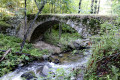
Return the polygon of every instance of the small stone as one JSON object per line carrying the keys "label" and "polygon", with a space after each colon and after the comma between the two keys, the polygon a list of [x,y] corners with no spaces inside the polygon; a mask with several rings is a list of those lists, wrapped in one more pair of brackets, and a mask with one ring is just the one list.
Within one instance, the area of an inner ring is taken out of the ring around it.
{"label": "small stone", "polygon": [[17,66],[20,67],[21,67],[25,64],[21,63]]}
{"label": "small stone", "polygon": [[59,54],[59,57],[63,57],[63,54]]}

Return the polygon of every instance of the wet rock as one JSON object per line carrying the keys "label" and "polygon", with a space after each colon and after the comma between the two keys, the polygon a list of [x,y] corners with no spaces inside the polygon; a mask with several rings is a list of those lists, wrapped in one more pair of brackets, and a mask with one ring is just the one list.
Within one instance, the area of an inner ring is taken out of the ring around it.
{"label": "wet rock", "polygon": [[68,47],[70,47],[70,48],[79,50],[82,49],[86,49],[90,47],[89,44],[90,43],[89,39],[81,39],[83,40],[77,39],[79,40],[70,41],[72,42],[68,43]]}
{"label": "wet rock", "polygon": [[38,69],[37,70],[37,74],[38,72],[41,76],[45,77],[48,76],[49,72],[50,72],[50,68],[46,65],[43,66]]}
{"label": "wet rock", "polygon": [[52,55],[50,56],[48,61],[50,62],[54,62],[54,58],[55,59],[58,57],[54,55]]}
{"label": "wet rock", "polygon": [[21,63],[17,66],[20,67],[21,67],[25,64],[23,63]]}
{"label": "wet rock", "polygon": [[54,62],[56,64],[60,63],[60,60],[59,59],[55,59]]}
{"label": "wet rock", "polygon": [[48,75],[50,71],[49,67],[45,65],[42,70],[42,72],[46,77]]}
{"label": "wet rock", "polygon": [[44,55],[42,56],[44,60],[49,60],[49,55]]}
{"label": "wet rock", "polygon": [[34,47],[39,49],[42,50],[46,50],[50,53],[60,53],[61,51],[60,47],[57,47],[53,45],[51,45],[42,41],[39,41],[34,44],[32,45],[36,46]]}
{"label": "wet rock", "polygon": [[21,77],[27,80],[36,80],[37,77],[36,77],[34,72],[32,71],[28,72],[27,72],[21,75]]}
{"label": "wet rock", "polygon": [[57,56],[62,57],[63,57],[63,54],[60,54]]}

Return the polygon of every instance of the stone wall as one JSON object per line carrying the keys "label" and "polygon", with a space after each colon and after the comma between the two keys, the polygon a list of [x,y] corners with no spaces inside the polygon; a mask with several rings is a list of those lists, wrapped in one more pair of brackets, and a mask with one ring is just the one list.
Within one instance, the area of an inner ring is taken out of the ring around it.
{"label": "stone wall", "polygon": [[[2,20],[0,20],[0,33],[7,34],[8,35],[16,36],[18,32],[17,32],[19,30],[18,27],[20,25],[20,23],[24,19],[18,18],[18,17],[5,17]],[[18,30],[17,29],[18,29]]]}

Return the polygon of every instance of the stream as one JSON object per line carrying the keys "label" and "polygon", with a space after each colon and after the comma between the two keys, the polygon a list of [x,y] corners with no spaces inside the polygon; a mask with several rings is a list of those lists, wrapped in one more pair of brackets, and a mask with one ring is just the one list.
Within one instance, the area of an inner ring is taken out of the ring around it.
{"label": "stream", "polygon": [[[86,65],[86,64],[88,61],[90,57],[91,53],[91,51],[89,50],[87,50],[84,52],[81,51],[78,55],[78,53],[73,54],[70,52],[64,53],[57,55],[53,55],[51,56],[53,60],[52,61],[52,62],[45,61],[47,60],[41,62],[39,61],[35,61],[31,63],[28,65],[21,67],[20,67],[14,71],[8,74],[7,74],[0,78],[0,80],[23,80],[22,77],[26,78],[25,80],[65,80],[64,76],[70,76],[70,80],[82,80],[81,77],[83,78],[83,74],[84,75],[82,72],[82,76],[78,76],[77,79],[72,75],[69,73],[73,72],[73,70],[78,68],[81,69],[85,69]],[[59,59],[59,64],[55,64],[54,61],[55,59]],[[68,80],[67,78],[66,80]]]}

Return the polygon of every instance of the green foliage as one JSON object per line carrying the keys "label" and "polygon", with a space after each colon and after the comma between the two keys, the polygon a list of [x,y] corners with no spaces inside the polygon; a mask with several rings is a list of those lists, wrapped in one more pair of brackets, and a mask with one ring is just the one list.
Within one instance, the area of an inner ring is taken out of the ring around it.
{"label": "green foliage", "polygon": [[4,21],[0,21],[0,26],[3,27],[10,27],[12,26]]}
{"label": "green foliage", "polygon": [[[15,52],[19,52],[20,48],[20,45],[22,41],[21,39],[14,37],[1,34],[0,35],[0,50],[8,50],[10,47],[12,50],[12,52],[7,54],[5,57],[5,61],[4,59],[1,63],[0,61],[0,76],[2,76],[7,73],[13,70],[16,66],[22,62],[26,61],[30,61],[33,59],[29,57],[28,56],[15,54]],[[31,54],[31,55],[35,56],[40,57],[44,54],[48,54],[48,51],[46,50],[41,51],[37,49],[36,49],[31,45],[33,44],[30,44],[26,43],[24,49],[23,48],[23,53]],[[4,54],[5,53],[0,51],[0,60]]]}
{"label": "green foliage", "polygon": [[[57,26],[53,27],[52,32],[50,33],[47,31],[44,35],[44,37],[45,41],[49,43],[54,45],[59,46],[63,49],[62,50],[66,49],[66,48],[68,44],[71,40],[75,40],[81,38],[81,35],[77,32],[71,28],[69,27],[71,26],[64,26],[66,25],[62,26],[62,33],[60,39],[59,36],[59,32],[58,28],[60,27]],[[63,28],[64,27],[66,28]]]}
{"label": "green foliage", "polygon": [[[64,68],[57,68],[54,75],[53,75],[52,72],[49,72],[49,75],[48,76],[44,78],[44,77],[40,77],[40,78],[38,78],[38,80],[48,79],[49,80],[49,78],[54,78],[54,80],[71,80],[71,78],[75,77],[77,73],[79,74],[79,71],[78,70],[77,71],[76,70],[72,70],[71,68],[65,69]],[[67,72],[67,71],[69,71]],[[68,72],[70,72],[68,73]],[[76,73],[76,72],[78,72]]]}
{"label": "green foliage", "polygon": [[[43,14],[50,13],[55,13],[59,14],[68,13],[66,14],[71,13],[76,13],[78,12],[79,0],[47,0],[44,8],[42,11]],[[17,14],[19,14],[23,13],[23,10],[21,11],[22,8],[24,8],[24,0],[19,0],[21,1],[15,0],[1,0],[0,3],[1,4],[0,7],[7,9],[7,11],[8,11],[12,12],[16,14],[16,13],[17,12]],[[34,1],[35,0],[27,0],[27,14],[37,13],[38,9]],[[83,1],[82,3],[82,7],[81,11],[82,15],[84,13],[88,14],[90,11],[90,0],[81,0]],[[42,6],[43,1],[46,1],[44,0],[36,0],[40,9],[41,5]],[[18,10],[16,11],[16,7]],[[19,11],[21,13],[18,13]],[[84,2],[84,6],[83,4]]]}
{"label": "green foliage", "polygon": [[[105,23],[101,25],[101,33],[100,31],[101,35],[98,38],[94,37],[91,38],[95,44],[92,45],[93,49],[92,50],[93,55],[92,55],[88,65],[88,70],[86,75],[87,75],[86,79],[94,80],[98,79],[97,80],[118,80],[118,77],[120,77],[120,75],[118,75],[120,72],[120,70],[117,69],[120,68],[120,67],[116,67],[114,66],[118,66],[120,62],[120,61],[113,59],[115,57],[113,56],[112,58],[108,59],[107,57],[111,55],[116,54],[120,52],[120,44],[119,31],[119,27],[115,26],[115,24],[109,22],[105,22]],[[103,64],[104,61],[109,62],[105,64],[104,62]],[[104,60],[100,60],[103,58],[105,57],[105,59]],[[88,75],[90,74],[93,76]],[[119,58],[120,56],[120,55],[118,56]],[[105,71],[102,71],[103,70]],[[100,76],[102,77],[99,77]],[[114,76],[114,79],[113,78]]]}

